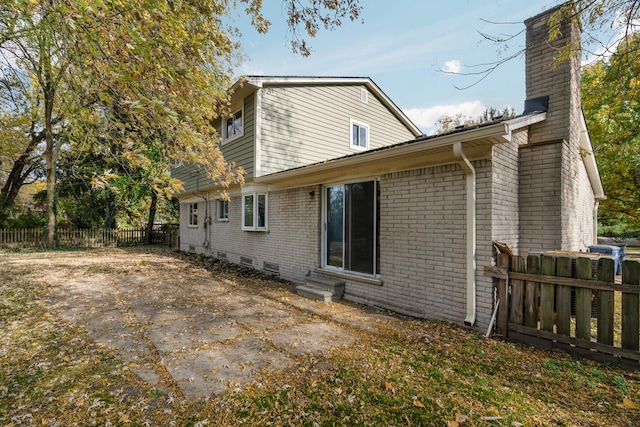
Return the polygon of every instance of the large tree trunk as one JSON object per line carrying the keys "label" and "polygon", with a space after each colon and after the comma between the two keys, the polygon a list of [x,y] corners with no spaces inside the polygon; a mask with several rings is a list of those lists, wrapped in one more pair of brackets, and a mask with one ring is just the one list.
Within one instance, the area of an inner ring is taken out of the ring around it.
{"label": "large tree trunk", "polygon": [[157,205],[157,194],[152,189],[151,199],[151,203],[149,211],[149,215],[148,222],[146,227],[145,244],[148,245],[152,245],[152,234],[156,211]]}
{"label": "large tree trunk", "polygon": [[51,248],[56,246],[56,242],[55,238],[56,232],[56,164],[59,150],[59,146],[54,142],[52,126],[53,104],[55,92],[51,86],[46,86],[44,90],[45,116],[45,133],[46,147],[45,152],[46,174],[47,210],[47,230],[46,245]]}

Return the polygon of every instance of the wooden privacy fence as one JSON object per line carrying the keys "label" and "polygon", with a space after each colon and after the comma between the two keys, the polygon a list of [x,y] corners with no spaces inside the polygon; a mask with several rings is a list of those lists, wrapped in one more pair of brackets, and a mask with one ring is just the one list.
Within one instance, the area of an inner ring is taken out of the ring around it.
{"label": "wooden privacy fence", "polygon": [[640,368],[640,261],[623,261],[621,283],[615,283],[615,267],[613,259],[584,256],[567,256],[531,255],[526,258],[504,254],[498,254],[498,266],[485,269],[485,274],[496,279],[498,308],[496,320],[496,332],[508,339],[546,349],[558,348],[571,353],[578,353],[590,358]]}
{"label": "wooden privacy fence", "polygon": [[[56,235],[57,245],[65,247],[119,247],[140,245],[146,242],[146,228],[124,228],[122,229],[58,229]],[[45,245],[46,237],[46,232],[44,228],[34,228],[32,229],[0,229],[0,247],[17,247],[21,248],[34,247],[41,247]],[[179,227],[168,224],[159,224],[153,227],[151,238],[151,244],[160,244],[172,247],[178,247],[179,237]]]}

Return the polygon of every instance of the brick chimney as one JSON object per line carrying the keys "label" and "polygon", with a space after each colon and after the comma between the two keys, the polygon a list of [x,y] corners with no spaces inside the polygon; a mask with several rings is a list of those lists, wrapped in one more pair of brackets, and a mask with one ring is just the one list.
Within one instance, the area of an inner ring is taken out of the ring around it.
{"label": "brick chimney", "polygon": [[[531,126],[528,131],[528,141],[519,148],[519,188],[520,248],[521,252],[555,250],[583,250],[595,239],[593,225],[594,195],[589,185],[580,144],[586,130],[581,108],[580,27],[576,19],[566,19],[560,23],[560,36],[554,40],[549,40],[549,18],[562,7],[571,6],[572,1],[555,7],[525,21],[526,29],[526,93],[525,112],[546,110],[546,119]],[[573,52],[568,60],[557,61],[558,53],[567,45],[573,46]]]}
{"label": "brick chimney", "polygon": [[[580,62],[580,28],[576,20],[567,19],[562,21],[560,25],[560,36],[554,40],[549,41],[549,18],[561,8],[572,4],[568,2],[546,11],[525,21],[526,31],[526,99],[531,100],[542,97],[548,97],[548,108],[547,119],[538,125],[532,127],[529,137],[529,143],[557,140],[569,141],[574,137],[574,133],[579,131],[577,126],[578,120],[581,116],[581,96],[580,85],[581,81]],[[568,45],[574,45],[574,53],[569,60],[560,62],[556,61],[559,50]]]}

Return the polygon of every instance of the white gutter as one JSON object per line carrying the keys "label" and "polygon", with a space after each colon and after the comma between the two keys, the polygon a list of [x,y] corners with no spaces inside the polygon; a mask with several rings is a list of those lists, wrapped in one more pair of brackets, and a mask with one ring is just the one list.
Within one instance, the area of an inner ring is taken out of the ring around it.
{"label": "white gutter", "polygon": [[581,114],[581,118],[580,145],[581,155],[596,201],[604,200],[606,198],[600,177],[588,130],[585,119],[583,114]]}
{"label": "white gutter", "polygon": [[466,174],[466,192],[467,242],[467,277],[466,281],[467,295],[467,313],[464,322],[467,326],[474,326],[476,319],[476,215],[476,174],[475,170],[463,151],[461,142],[454,142],[453,149],[454,156]]}

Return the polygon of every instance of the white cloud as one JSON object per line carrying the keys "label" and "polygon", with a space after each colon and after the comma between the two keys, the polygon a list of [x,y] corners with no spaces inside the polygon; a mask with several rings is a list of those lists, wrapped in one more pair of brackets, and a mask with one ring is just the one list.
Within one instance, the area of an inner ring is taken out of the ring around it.
{"label": "white cloud", "polygon": [[458,60],[452,60],[445,62],[444,65],[441,70],[446,73],[456,73],[454,74],[460,73],[460,72],[462,68],[461,62]]}
{"label": "white cloud", "polygon": [[475,118],[479,116],[485,111],[487,107],[477,100],[457,104],[445,105],[438,105],[427,108],[413,108],[404,110],[405,114],[424,132],[427,134],[434,132],[436,120],[445,115],[452,117],[459,113],[466,117]]}
{"label": "white cloud", "polygon": [[265,73],[264,69],[256,67],[254,67],[245,61],[244,63],[242,63],[238,70],[241,76],[242,75],[265,75]]}

